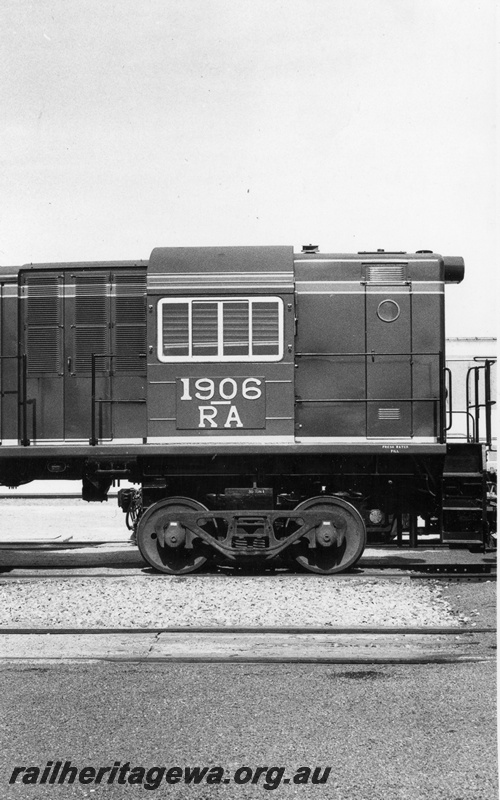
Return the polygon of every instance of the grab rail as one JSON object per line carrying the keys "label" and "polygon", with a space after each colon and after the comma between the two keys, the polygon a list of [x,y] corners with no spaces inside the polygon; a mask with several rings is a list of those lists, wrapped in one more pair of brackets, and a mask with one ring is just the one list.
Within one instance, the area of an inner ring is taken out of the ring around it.
{"label": "grab rail", "polygon": [[[91,353],[91,435],[89,439],[89,444],[93,446],[97,445],[102,438],[102,417],[100,414],[100,436],[96,438],[96,406],[104,404],[145,404],[147,399],[143,398],[125,400],[109,398],[109,399],[96,398],[96,362],[98,358],[108,358],[112,359],[118,356],[115,354],[105,354]],[[147,358],[145,353],[139,353],[138,358]]]}
{"label": "grab rail", "polygon": [[[470,367],[467,372],[466,379],[466,403],[467,425],[467,440],[476,443],[483,442],[490,449],[492,444],[491,409],[497,402],[491,399],[491,366],[496,363],[496,358],[485,358],[483,364]],[[484,403],[479,402],[480,387],[479,384],[480,372],[484,369]],[[481,420],[481,409],[485,409],[484,420],[484,427],[485,433],[484,438],[481,438],[480,422]],[[473,418],[474,423],[471,436],[469,418]],[[473,375],[473,390],[471,389],[470,380],[471,375]]]}

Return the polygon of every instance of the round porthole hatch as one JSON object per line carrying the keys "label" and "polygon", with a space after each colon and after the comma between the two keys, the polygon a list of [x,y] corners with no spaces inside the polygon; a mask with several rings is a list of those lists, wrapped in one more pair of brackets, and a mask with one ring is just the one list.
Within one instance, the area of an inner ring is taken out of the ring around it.
{"label": "round porthole hatch", "polygon": [[377,315],[381,321],[386,322],[393,322],[399,318],[401,310],[400,307],[396,301],[389,299],[387,299],[380,302],[377,309]]}

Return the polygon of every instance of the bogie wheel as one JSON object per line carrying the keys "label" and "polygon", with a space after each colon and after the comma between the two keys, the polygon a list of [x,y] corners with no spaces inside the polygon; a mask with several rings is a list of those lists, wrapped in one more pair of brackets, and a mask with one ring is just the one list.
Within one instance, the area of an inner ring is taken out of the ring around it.
{"label": "bogie wheel", "polygon": [[356,508],[345,500],[332,496],[321,496],[311,498],[299,504],[293,511],[313,511],[320,516],[324,513],[325,522],[316,530],[315,541],[315,546],[311,547],[311,541],[305,537],[298,542],[295,552],[295,559],[302,567],[311,572],[323,574],[332,574],[345,571],[353,566],[360,559],[366,544],[366,530],[364,522],[360,514]]}
{"label": "bogie wheel", "polygon": [[[185,528],[179,523],[178,518],[179,513],[209,510],[202,504],[189,498],[179,497],[172,497],[160,501],[150,506],[140,519],[137,528],[137,545],[142,556],[154,569],[168,574],[179,575],[193,572],[201,568],[206,561],[208,556],[205,548],[200,540],[196,539],[190,542],[191,546],[184,546],[189,535]],[[160,543],[162,538],[166,544]]]}

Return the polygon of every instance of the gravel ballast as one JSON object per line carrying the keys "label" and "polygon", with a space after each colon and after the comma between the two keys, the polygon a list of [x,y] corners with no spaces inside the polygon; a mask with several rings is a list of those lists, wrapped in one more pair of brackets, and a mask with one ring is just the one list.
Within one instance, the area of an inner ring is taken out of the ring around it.
{"label": "gravel ballast", "polygon": [[151,578],[121,578],[102,580],[98,578],[78,578],[0,582],[0,626],[45,627],[121,627],[218,626],[459,626],[464,621],[443,598],[440,585],[406,580],[401,581],[354,579],[340,581],[318,576],[273,576],[254,577],[202,576]]}

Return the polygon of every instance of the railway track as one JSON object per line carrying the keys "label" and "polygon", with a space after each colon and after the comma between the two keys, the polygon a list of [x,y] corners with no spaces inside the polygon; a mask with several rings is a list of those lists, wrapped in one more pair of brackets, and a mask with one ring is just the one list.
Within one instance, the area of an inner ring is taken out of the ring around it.
{"label": "railway track", "polygon": [[467,633],[475,634],[482,633],[496,633],[496,626],[478,627],[444,626],[287,626],[170,626],[148,627],[28,627],[0,626],[0,635],[46,635],[50,634],[67,635],[140,634],[209,634],[213,635],[230,634],[254,634],[277,635],[287,634],[300,635],[309,635],[324,634],[329,636],[360,635],[378,636],[383,635],[451,635],[455,636]]}

